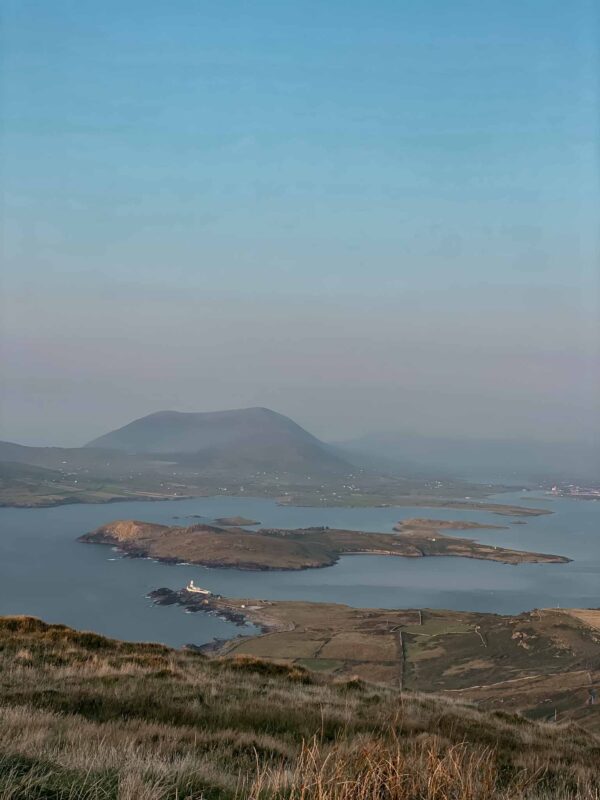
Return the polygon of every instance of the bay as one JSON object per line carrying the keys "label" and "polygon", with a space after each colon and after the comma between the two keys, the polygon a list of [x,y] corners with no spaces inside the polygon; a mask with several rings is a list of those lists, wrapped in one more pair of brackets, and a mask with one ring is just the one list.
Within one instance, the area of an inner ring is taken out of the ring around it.
{"label": "bay", "polygon": [[[600,607],[600,502],[558,498],[532,493],[498,495],[492,501],[549,508],[554,514],[528,518],[525,525],[513,525],[514,519],[479,510],[400,508],[303,508],[280,506],[270,499],[219,496],[172,502],[128,502],[105,505],[71,505],[40,509],[0,508],[0,614],[26,614],[131,641],[158,641],[175,646],[254,632],[213,616],[186,613],[177,607],[156,607],[146,597],[155,587],[181,588],[191,577],[197,584],[231,597],[339,602],[362,607],[421,607],[513,613],[537,607]],[[507,526],[502,530],[455,532],[490,544],[566,555],[574,560],[569,564],[525,564],[514,566],[463,558],[408,559],[373,556],[345,556],[334,567],[296,572],[251,572],[158,563],[148,559],[124,558],[107,546],[78,544],[76,537],[114,519],[132,518],[168,524],[191,524],[196,514],[207,521],[216,517],[240,515],[261,521],[263,526],[292,528],[323,525],[358,530],[390,532],[397,521],[415,516],[483,522]]]}

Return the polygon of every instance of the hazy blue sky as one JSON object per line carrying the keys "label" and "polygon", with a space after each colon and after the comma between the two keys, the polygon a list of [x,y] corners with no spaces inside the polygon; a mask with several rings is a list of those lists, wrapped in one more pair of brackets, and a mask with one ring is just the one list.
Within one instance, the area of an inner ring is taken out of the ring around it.
{"label": "hazy blue sky", "polygon": [[78,443],[161,407],[192,411],[265,404],[293,417],[327,439],[380,430],[571,438],[600,432],[599,97],[599,18],[594,0],[407,0],[300,2],[157,0],[4,0],[2,7],[2,155],[3,223],[1,437],[28,443]]}

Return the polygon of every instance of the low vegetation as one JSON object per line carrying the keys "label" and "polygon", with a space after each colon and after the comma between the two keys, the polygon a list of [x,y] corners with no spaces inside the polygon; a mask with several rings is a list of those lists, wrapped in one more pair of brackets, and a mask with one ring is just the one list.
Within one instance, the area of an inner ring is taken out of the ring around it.
{"label": "low vegetation", "polygon": [[5,800],[176,800],[409,800],[596,800],[600,795],[600,779],[596,769],[600,753],[600,740],[578,727],[536,723],[506,712],[483,712],[470,705],[438,697],[413,694],[355,680],[331,680],[300,668],[248,658],[214,660],[190,651],[176,651],[160,645],[124,643],[27,618],[0,618],[0,799]]}

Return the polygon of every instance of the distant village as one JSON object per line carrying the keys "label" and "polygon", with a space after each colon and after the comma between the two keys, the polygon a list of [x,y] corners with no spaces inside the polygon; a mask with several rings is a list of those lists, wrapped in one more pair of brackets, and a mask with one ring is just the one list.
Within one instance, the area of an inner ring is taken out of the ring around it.
{"label": "distant village", "polygon": [[552,496],[572,497],[582,499],[600,499],[600,487],[584,487],[574,484],[570,484],[566,485],[553,485],[549,492]]}

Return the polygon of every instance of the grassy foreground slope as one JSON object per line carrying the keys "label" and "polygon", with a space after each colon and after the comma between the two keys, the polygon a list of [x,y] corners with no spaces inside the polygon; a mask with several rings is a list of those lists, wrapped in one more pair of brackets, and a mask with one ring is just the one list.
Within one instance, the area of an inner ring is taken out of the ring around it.
{"label": "grassy foreground slope", "polygon": [[218,660],[153,644],[128,644],[27,618],[0,618],[0,799],[27,799],[137,800],[237,798],[294,798],[306,800],[513,800],[528,798],[593,800],[599,796],[600,740],[576,727],[545,725],[502,712],[481,712],[470,706],[431,696],[408,694],[358,682],[335,682],[292,667],[245,659]]}

